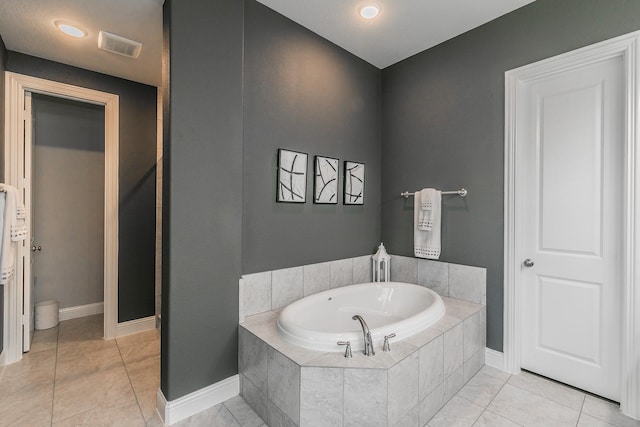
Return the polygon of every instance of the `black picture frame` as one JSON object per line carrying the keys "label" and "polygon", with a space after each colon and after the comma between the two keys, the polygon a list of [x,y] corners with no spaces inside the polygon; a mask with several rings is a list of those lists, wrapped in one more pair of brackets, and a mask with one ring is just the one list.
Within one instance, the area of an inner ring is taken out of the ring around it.
{"label": "black picture frame", "polygon": [[285,149],[278,149],[277,164],[276,202],[289,203],[305,203],[306,201],[308,154],[296,151]]}
{"label": "black picture frame", "polygon": [[313,204],[338,204],[339,159],[325,156],[316,155],[314,158],[314,183]]}
{"label": "black picture frame", "polygon": [[343,188],[343,205],[364,205],[365,185],[365,163],[350,161],[344,161]]}

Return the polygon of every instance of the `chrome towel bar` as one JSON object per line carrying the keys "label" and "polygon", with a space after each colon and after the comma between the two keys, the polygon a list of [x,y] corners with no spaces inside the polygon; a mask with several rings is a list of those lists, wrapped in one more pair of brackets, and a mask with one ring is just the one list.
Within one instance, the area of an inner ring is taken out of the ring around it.
{"label": "chrome towel bar", "polygon": [[[458,195],[462,197],[463,197],[467,196],[468,192],[465,188],[461,188],[461,189],[453,191],[442,191],[441,194],[444,195]],[[415,193],[406,191],[399,194],[406,199],[407,198],[411,196],[414,196],[414,194]]]}

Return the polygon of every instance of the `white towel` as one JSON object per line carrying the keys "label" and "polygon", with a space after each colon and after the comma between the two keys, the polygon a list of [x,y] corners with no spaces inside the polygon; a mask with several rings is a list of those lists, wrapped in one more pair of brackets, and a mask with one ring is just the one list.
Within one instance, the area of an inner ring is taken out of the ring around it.
{"label": "white towel", "polygon": [[9,269],[10,263],[5,262],[9,256],[5,248],[11,248],[10,238],[5,239],[7,232],[10,227],[5,227],[8,221],[5,221],[6,201],[7,194],[4,192],[0,192],[0,233],[2,233],[0,236],[0,285],[8,284],[8,280],[13,274],[13,270]]}
{"label": "white towel", "polygon": [[14,197],[12,192],[4,187],[3,191],[0,195],[3,201],[2,204],[2,212],[0,212],[0,216],[2,217],[2,237],[0,240],[2,247],[0,253],[0,284],[3,285],[7,284],[15,271],[15,250],[14,245],[11,240],[11,215],[15,213],[15,208],[11,207],[12,203],[11,201]]}
{"label": "white towel", "polygon": [[11,225],[11,240],[14,241],[21,241],[26,239],[28,235],[28,232],[24,223],[20,224],[14,225]]}
{"label": "white towel", "polygon": [[13,195],[12,199],[12,203],[15,208],[15,217],[11,216],[11,239],[13,242],[22,241],[27,238],[29,233],[27,229],[25,221],[26,217],[26,209],[20,199],[20,191],[16,188],[5,184],[1,184],[5,189],[5,191],[9,192]]}
{"label": "white towel", "polygon": [[419,213],[418,224],[418,228],[423,231],[431,231],[433,227],[433,208],[434,204],[436,204],[440,197],[439,193],[435,189],[431,188],[425,188],[420,191],[420,204],[421,208]]}
{"label": "white towel", "polygon": [[422,211],[422,202],[421,191],[415,192],[414,197],[414,252],[415,256],[421,258],[438,259],[440,255],[441,245],[441,191],[434,190],[435,195],[432,199],[431,208],[431,216],[432,226],[430,231],[424,231],[419,228],[420,214]]}
{"label": "white towel", "polygon": [[16,241],[25,240],[28,236],[28,232],[24,223],[24,218],[18,218],[18,210],[24,211],[24,207],[20,201],[19,193],[16,188],[6,184],[0,184],[1,193],[0,194],[0,232],[2,232],[0,239],[1,246],[0,251],[0,285],[7,284],[9,280],[15,273],[15,258],[17,247]]}

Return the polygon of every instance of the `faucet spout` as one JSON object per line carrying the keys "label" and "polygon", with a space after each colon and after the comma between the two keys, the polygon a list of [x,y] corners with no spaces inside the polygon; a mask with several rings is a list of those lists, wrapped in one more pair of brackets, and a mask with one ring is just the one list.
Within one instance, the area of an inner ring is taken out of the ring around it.
{"label": "faucet spout", "polygon": [[363,336],[364,348],[363,353],[367,356],[376,355],[373,346],[372,337],[369,328],[364,319],[361,315],[356,314],[352,318],[352,320],[357,320],[359,321],[363,331]]}

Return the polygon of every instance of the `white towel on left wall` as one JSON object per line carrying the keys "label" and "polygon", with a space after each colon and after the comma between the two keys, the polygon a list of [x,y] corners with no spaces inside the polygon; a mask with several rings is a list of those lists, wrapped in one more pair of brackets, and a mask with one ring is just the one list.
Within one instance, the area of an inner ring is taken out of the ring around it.
{"label": "white towel on left wall", "polygon": [[26,211],[20,200],[19,193],[16,188],[6,184],[0,184],[0,219],[0,231],[2,235],[0,239],[0,285],[6,284],[15,272],[15,259],[17,248],[17,242],[24,240],[28,237],[28,232],[26,228],[23,216],[18,214]]}
{"label": "white towel on left wall", "polygon": [[431,213],[430,217],[432,225],[430,230],[426,231],[421,229],[420,222],[422,207],[422,203],[421,190],[414,193],[414,252],[415,256],[420,258],[439,259],[441,248],[441,191],[434,190],[431,206]]}

